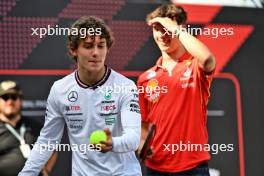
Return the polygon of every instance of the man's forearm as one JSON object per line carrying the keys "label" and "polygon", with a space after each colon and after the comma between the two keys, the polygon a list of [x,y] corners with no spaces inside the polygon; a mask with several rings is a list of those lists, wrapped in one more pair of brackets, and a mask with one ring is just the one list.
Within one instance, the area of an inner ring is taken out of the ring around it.
{"label": "man's forearm", "polygon": [[140,139],[140,127],[126,127],[126,129],[124,129],[124,133],[123,135],[118,137],[114,137],[112,138],[113,142],[113,151],[118,153],[134,151],[138,148]]}
{"label": "man's forearm", "polygon": [[145,122],[142,122],[141,127],[141,136],[140,140],[139,151],[141,150],[145,141],[147,137],[149,127],[149,123]]}
{"label": "man's forearm", "polygon": [[50,173],[56,162],[58,157],[58,153],[57,152],[53,152],[52,156],[50,158],[46,164],[44,168],[48,173]]}
{"label": "man's forearm", "polygon": [[[52,151],[48,150],[47,151],[46,144],[46,143],[42,141],[46,141],[39,138],[37,142],[34,146],[26,163],[23,169],[19,174],[19,176],[33,176],[38,175],[45,164],[49,159],[52,154]],[[44,147],[45,149],[43,150]]]}
{"label": "man's forearm", "polygon": [[185,31],[183,31],[179,33],[179,39],[182,44],[187,51],[193,56],[198,59],[199,63],[200,63],[204,70],[204,71],[209,72],[213,71],[215,67],[215,58],[214,56],[205,44],[204,44],[195,37]]}

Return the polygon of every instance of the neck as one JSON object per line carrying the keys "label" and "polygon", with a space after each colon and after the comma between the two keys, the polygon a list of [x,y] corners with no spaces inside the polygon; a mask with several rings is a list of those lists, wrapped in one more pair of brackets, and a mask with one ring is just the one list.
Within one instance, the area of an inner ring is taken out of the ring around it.
{"label": "neck", "polygon": [[78,69],[78,75],[81,81],[87,85],[91,86],[92,85],[96,83],[97,82],[102,79],[106,71],[106,67],[104,66],[100,71],[96,72],[87,71],[87,70]]}
{"label": "neck", "polygon": [[0,120],[4,122],[8,123],[15,127],[21,118],[20,114],[16,115],[12,117],[11,118],[4,115],[5,114],[0,114]]}
{"label": "neck", "polygon": [[162,55],[163,61],[167,62],[165,61],[171,61],[178,62],[179,58],[181,58],[186,51],[184,47],[182,45],[178,45],[180,46],[174,51],[170,53],[164,52],[162,52]]}

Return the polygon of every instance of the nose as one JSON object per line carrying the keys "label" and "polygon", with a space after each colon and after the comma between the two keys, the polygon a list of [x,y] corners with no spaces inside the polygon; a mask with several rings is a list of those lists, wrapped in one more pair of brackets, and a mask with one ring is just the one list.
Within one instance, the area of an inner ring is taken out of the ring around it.
{"label": "nose", "polygon": [[96,45],[93,49],[92,56],[96,58],[98,56],[99,52],[99,50],[97,46]]}
{"label": "nose", "polygon": [[7,101],[6,99],[6,104],[9,105],[14,103],[14,99],[13,101],[10,97]]}

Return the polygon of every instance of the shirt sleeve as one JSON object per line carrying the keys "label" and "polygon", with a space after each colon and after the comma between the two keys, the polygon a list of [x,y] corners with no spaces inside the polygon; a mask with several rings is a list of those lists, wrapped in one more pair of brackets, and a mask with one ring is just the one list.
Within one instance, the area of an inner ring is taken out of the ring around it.
{"label": "shirt sleeve", "polygon": [[138,85],[139,95],[139,103],[140,109],[142,120],[143,122],[147,122],[148,110],[147,100],[145,98],[145,88],[138,80],[137,87]]}
{"label": "shirt sleeve", "polygon": [[121,100],[121,121],[123,132],[122,136],[112,138],[113,142],[113,152],[126,152],[135,151],[138,147],[140,141],[141,125],[141,118],[138,101],[138,95],[137,88],[133,82],[133,84],[130,90],[125,94],[123,96]]}
{"label": "shirt sleeve", "polygon": [[19,172],[19,176],[35,176],[39,174],[43,167],[49,159],[55,149],[56,144],[60,143],[62,135],[63,135],[64,124],[65,124],[62,114],[60,112],[58,104],[56,98],[55,99],[56,92],[54,84],[51,89],[47,102],[47,106],[46,110],[45,121],[44,125],[40,132],[40,136],[38,137],[37,141],[34,145],[29,157],[26,162],[24,167],[20,173]]}
{"label": "shirt sleeve", "polygon": [[200,82],[201,91],[201,95],[202,105],[204,109],[207,109],[208,102],[210,95],[210,89],[212,81],[214,74],[215,68],[212,72],[208,73],[204,72],[204,71],[198,62],[198,78]]}

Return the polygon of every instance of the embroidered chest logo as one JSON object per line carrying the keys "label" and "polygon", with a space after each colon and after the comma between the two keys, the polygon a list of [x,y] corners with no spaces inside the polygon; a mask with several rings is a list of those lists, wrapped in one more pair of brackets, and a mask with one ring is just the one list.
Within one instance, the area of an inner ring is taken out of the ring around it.
{"label": "embroidered chest logo", "polygon": [[192,70],[188,67],[187,68],[180,78],[180,81],[184,81],[190,79],[192,74]]}
{"label": "embroidered chest logo", "polygon": [[190,88],[195,86],[193,78],[192,70],[188,67],[187,68],[181,76],[180,78],[181,84],[181,88]]}
{"label": "embroidered chest logo", "polygon": [[105,100],[101,101],[100,107],[100,111],[99,115],[102,120],[104,120],[106,126],[107,125],[111,125],[115,124],[117,115],[118,115],[118,105],[114,102],[116,102],[115,100],[111,100],[113,97],[113,90],[109,90],[111,89],[107,90],[106,90],[104,94],[104,99]]}
{"label": "embroidered chest logo", "polygon": [[112,97],[112,90],[108,90],[106,91],[104,96],[105,100],[110,100]]}
{"label": "embroidered chest logo", "polygon": [[68,95],[68,100],[71,102],[76,102],[78,98],[78,93],[75,91],[71,91]]}

